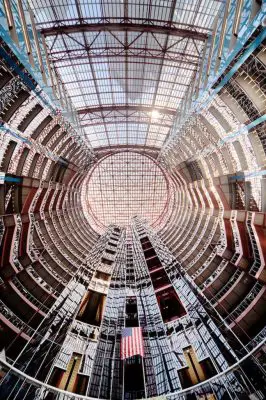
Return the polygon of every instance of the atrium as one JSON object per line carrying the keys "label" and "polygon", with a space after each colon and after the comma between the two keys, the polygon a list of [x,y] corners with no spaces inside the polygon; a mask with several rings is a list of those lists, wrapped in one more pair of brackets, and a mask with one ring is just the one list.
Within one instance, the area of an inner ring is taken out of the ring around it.
{"label": "atrium", "polygon": [[157,398],[163,400],[266,400],[266,4],[264,0],[60,0],[1,0],[0,5],[0,400],[80,400],[91,399],[128,400]]}

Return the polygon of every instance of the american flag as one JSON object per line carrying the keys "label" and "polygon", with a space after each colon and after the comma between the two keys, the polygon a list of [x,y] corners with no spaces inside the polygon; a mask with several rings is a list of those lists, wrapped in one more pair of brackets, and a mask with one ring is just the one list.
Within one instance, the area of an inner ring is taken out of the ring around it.
{"label": "american flag", "polygon": [[122,330],[121,351],[121,359],[123,360],[129,357],[131,357],[135,355],[140,355],[144,358],[144,349],[142,332],[142,328],[138,327],[134,327],[132,328],[123,328]]}

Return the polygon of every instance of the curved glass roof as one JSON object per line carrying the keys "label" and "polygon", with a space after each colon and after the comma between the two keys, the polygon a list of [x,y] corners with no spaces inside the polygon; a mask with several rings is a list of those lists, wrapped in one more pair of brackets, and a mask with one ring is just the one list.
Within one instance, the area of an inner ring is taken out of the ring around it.
{"label": "curved glass roof", "polygon": [[38,29],[42,32],[48,46],[51,65],[60,75],[78,113],[88,139],[93,147],[125,145],[137,145],[161,148],[170,131],[176,114],[199,65],[205,43],[215,16],[219,9],[221,1],[213,0],[158,0],[154,1],[108,0],[31,0],[30,3],[34,10]]}

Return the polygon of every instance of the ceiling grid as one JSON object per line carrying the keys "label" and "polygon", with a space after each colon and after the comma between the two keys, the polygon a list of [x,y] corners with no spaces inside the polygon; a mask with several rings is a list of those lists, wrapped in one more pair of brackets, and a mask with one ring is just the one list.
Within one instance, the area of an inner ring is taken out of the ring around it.
{"label": "ceiling grid", "polygon": [[34,11],[38,29],[44,34],[49,50],[50,61],[61,77],[78,113],[87,138],[94,148],[105,147],[130,146],[134,145],[152,147],[160,150],[164,143],[173,124],[174,118],[198,67],[205,42],[210,32],[211,26],[222,2],[214,0],[165,0],[161,1],[111,0],[96,1],[90,0],[62,0],[55,2],[51,0],[30,0]]}

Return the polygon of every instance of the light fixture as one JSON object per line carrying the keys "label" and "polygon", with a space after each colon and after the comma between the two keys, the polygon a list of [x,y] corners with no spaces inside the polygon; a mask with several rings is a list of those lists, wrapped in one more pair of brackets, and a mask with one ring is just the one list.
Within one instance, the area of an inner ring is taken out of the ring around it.
{"label": "light fixture", "polygon": [[160,113],[155,109],[156,110],[152,110],[151,113],[151,117],[154,119],[158,119],[160,117]]}

